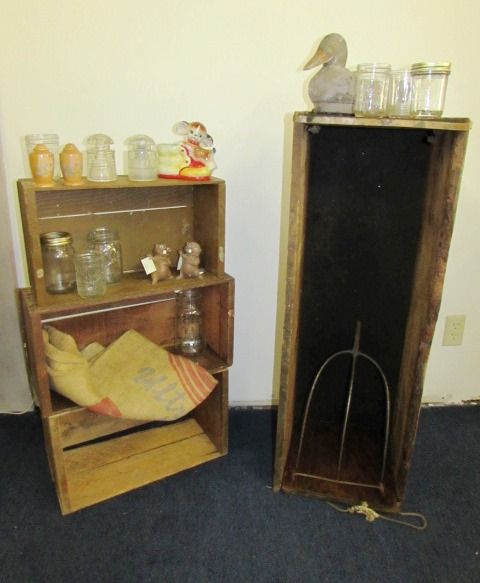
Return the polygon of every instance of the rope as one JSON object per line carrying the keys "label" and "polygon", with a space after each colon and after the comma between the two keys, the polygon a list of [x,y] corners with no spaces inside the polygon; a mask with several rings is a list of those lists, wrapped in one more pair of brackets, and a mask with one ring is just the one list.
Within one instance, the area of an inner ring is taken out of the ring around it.
{"label": "rope", "polygon": [[386,516],[377,512],[372,508],[369,507],[367,502],[362,502],[361,504],[343,508],[331,502],[327,502],[327,504],[336,510],[343,513],[364,515],[366,520],[369,522],[373,522],[377,519],[381,519],[410,527],[417,530],[423,530],[427,528],[427,520],[423,514],[411,512],[399,512],[399,516],[412,517],[419,520],[419,524]]}

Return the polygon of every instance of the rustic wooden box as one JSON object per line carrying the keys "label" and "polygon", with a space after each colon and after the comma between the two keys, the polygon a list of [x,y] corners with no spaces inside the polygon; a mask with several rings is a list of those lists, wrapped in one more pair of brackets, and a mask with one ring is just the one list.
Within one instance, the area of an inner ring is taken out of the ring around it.
{"label": "rustic wooden box", "polygon": [[[377,508],[398,511],[402,504],[413,451],[421,401],[424,374],[439,309],[462,169],[470,124],[469,119],[415,120],[370,119],[297,113],[294,120],[292,178],[286,290],[275,467],[274,490],[312,495],[358,505],[362,500]],[[388,425],[384,422],[383,403],[371,389],[370,378],[364,374],[354,387],[355,414],[344,435],[351,447],[343,455],[345,474],[335,474],[344,414],[343,398],[348,394],[345,369],[329,372],[329,385],[320,390],[321,400],[316,402],[308,432],[313,437],[298,457],[304,412],[316,373],[332,355],[352,348],[356,320],[362,322],[361,350],[381,364],[390,385],[390,420],[386,469],[382,487],[374,487],[369,464],[383,447],[382,433]]]}
{"label": "rustic wooden box", "polygon": [[20,290],[20,303],[22,309],[26,350],[31,382],[43,419],[46,448],[62,511],[68,513],[223,455],[227,452],[228,396],[228,370],[233,358],[234,279],[227,275],[220,277],[209,276],[189,281],[189,287],[199,287],[202,291],[202,304],[207,350],[196,360],[218,379],[219,383],[209,397],[185,418],[171,423],[149,423],[100,416],[74,404],[50,389],[41,334],[42,326],[47,323],[74,336],[80,349],[94,341],[107,345],[127,330],[133,328],[159,345],[171,347],[174,341],[174,323],[175,295],[172,290],[153,289],[147,297],[124,298],[122,302],[104,300],[101,304],[87,303],[80,307],[74,304],[61,304],[54,306],[37,306],[30,289]]}
{"label": "rustic wooden box", "polygon": [[225,218],[225,182],[214,177],[207,182],[196,183],[179,180],[157,180],[146,183],[131,182],[125,177],[119,177],[116,181],[109,183],[95,183],[87,181],[81,186],[69,187],[60,182],[51,188],[37,188],[32,180],[18,180],[18,190],[30,283],[36,303],[40,306],[44,306],[75,302],[82,303],[75,292],[62,295],[51,295],[46,292],[40,240],[41,233],[52,231],[66,231],[71,233],[76,251],[82,251],[87,245],[86,238],[89,230],[99,226],[117,229],[122,245],[125,277],[116,285],[108,288],[108,299],[119,299],[127,295],[147,295],[151,292],[150,279],[146,277],[140,260],[150,254],[155,243],[164,243],[171,247],[173,262],[177,250],[181,249],[186,241],[197,241],[202,247],[201,263],[208,273],[215,276],[222,276],[224,272]]}

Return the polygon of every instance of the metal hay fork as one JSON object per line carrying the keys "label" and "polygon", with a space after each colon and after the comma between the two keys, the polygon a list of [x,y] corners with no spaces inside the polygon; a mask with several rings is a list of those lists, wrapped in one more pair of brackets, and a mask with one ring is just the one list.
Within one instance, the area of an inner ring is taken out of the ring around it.
{"label": "metal hay fork", "polygon": [[[305,477],[354,486],[359,486],[372,488],[376,488],[383,491],[384,487],[383,483],[385,471],[387,453],[390,418],[390,399],[388,383],[385,376],[378,363],[368,355],[360,351],[361,322],[357,320],[353,346],[351,350],[343,350],[335,353],[328,358],[319,369],[311,386],[307,402],[303,419],[300,439],[293,476]],[[364,358],[374,366],[380,375],[385,391],[385,429],[382,462],[379,484],[374,484],[364,483],[342,480],[341,475],[347,429],[349,420],[352,397],[355,379],[356,367],[358,358]],[[304,473],[298,471],[303,446],[305,431],[312,399],[318,382],[327,365],[334,359],[343,355],[352,355],[352,360],[349,381],[346,407],[343,422],[340,451],[337,462],[336,478],[335,479],[317,475]]]}

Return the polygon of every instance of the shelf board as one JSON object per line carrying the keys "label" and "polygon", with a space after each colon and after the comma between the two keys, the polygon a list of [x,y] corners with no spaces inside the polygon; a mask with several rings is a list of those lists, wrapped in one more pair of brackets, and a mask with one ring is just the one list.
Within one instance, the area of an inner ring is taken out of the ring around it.
{"label": "shelf board", "polygon": [[222,455],[202,429],[193,418],[186,421],[142,431],[108,440],[79,447],[64,452],[65,474],[67,485],[67,508],[63,508],[64,513],[72,512],[180,472],[217,458]]}
{"label": "shelf board", "polygon": [[148,188],[186,186],[192,186],[199,187],[223,183],[223,179],[212,177],[208,180],[201,181],[197,180],[169,179],[164,179],[158,178],[151,181],[132,181],[125,175],[120,175],[115,181],[107,182],[96,182],[90,181],[84,178],[84,183],[80,185],[72,186],[64,184],[63,179],[58,179],[53,187],[40,187],[36,186],[32,179],[25,178],[18,181],[23,188],[33,190],[40,192],[77,190],[109,189],[130,188],[128,189],[136,188],[143,189]]}
{"label": "shelf board", "polygon": [[352,115],[333,115],[317,114],[313,112],[297,112],[294,117],[294,121],[298,123],[317,125],[334,125],[364,127],[399,128],[408,129],[446,130],[453,131],[466,131],[470,130],[472,125],[469,118],[439,118],[435,119],[405,118],[382,118],[356,117]]}
{"label": "shelf board", "polygon": [[176,291],[187,289],[206,287],[233,280],[228,274],[220,276],[207,273],[198,278],[172,278],[153,285],[149,277],[142,273],[130,273],[124,275],[118,283],[107,286],[107,291],[104,296],[87,299],[82,298],[75,292],[48,296],[48,304],[44,306],[36,306],[31,290],[23,290],[31,308],[40,314],[43,321],[50,319],[65,317],[74,312],[78,315],[79,308],[85,308],[85,312],[128,306],[135,302],[142,303],[152,302],[170,298],[168,294],[172,297]]}

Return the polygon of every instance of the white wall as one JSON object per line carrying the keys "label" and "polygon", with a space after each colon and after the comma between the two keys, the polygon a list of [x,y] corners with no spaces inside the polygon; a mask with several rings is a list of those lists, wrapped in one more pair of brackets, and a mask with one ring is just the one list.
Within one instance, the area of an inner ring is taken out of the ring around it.
{"label": "white wall", "polygon": [[[4,147],[7,189],[19,283],[24,286],[26,280],[14,180],[27,174],[21,137],[32,132],[57,132],[63,142],[81,144],[90,133],[103,132],[113,137],[120,161],[124,138],[136,133],[147,133],[159,142],[172,139],[171,127],[177,120],[201,119],[207,126],[217,145],[218,175],[227,180],[227,269],[237,279],[235,350],[235,363],[231,375],[231,401],[270,402],[274,372],[277,293],[280,243],[285,241],[286,185],[289,179],[288,113],[311,108],[304,98],[306,80],[311,74],[300,70],[322,37],[329,32],[342,32],[350,46],[349,65],[372,60],[388,61],[397,67],[421,60],[451,60],[453,64],[445,115],[475,117],[480,84],[475,65],[480,51],[478,11],[470,0],[424,2],[372,0],[367,4],[344,0],[334,2],[323,0],[242,0],[202,0],[174,2],[110,0],[73,2],[4,0],[0,25],[0,132]],[[436,334],[424,394],[455,400],[480,396],[480,314],[476,299],[480,294],[480,272],[477,267],[479,200],[480,166],[475,162],[479,144],[477,127],[471,134],[440,322],[446,313],[467,314],[466,340],[461,348],[443,348]]]}

